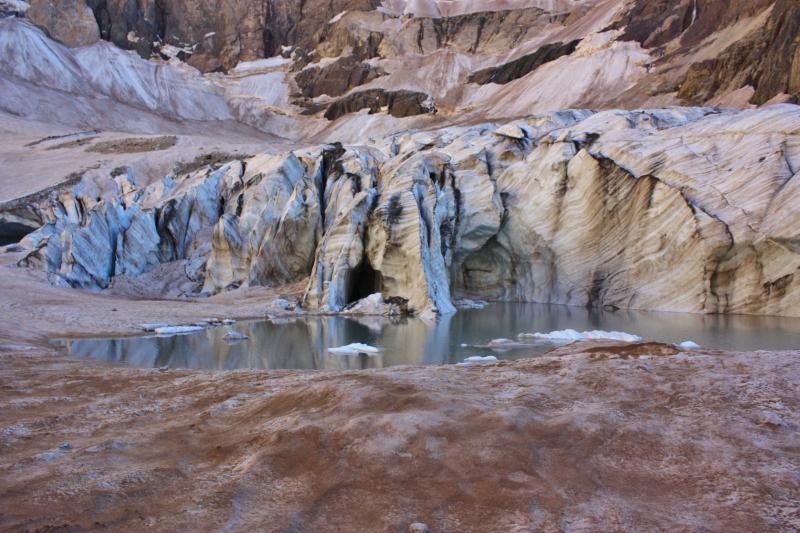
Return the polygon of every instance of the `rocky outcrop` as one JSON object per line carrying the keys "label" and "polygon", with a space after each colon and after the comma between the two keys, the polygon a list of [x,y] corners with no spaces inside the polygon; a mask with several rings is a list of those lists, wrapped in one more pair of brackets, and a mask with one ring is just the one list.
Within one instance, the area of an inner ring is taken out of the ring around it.
{"label": "rocky outcrop", "polygon": [[21,242],[30,252],[21,264],[47,269],[53,280],[84,287],[106,287],[114,275],[142,273],[163,262],[183,260],[208,294],[241,286],[286,284],[308,278],[303,304],[308,310],[339,311],[374,292],[417,313],[452,313],[454,299],[509,300],[672,311],[798,315],[800,307],[800,238],[796,203],[800,152],[800,107],[785,105],[744,112],[721,112],[707,107],[645,111],[567,111],[536,116],[499,127],[488,125],[397,135],[370,147],[331,145],[261,156],[157,183],[139,191],[133,177],[118,177],[119,191],[114,198],[97,202],[82,197],[79,188],[54,200],[47,225]]}
{"label": "rocky outcrop", "polygon": [[340,117],[367,108],[371,114],[380,112],[384,106],[390,115],[399,118],[436,112],[435,104],[429,96],[423,93],[403,90],[393,91],[388,91],[381,89],[372,89],[361,91],[353,92],[331,103],[324,112],[324,117],[329,120],[335,120]]}
{"label": "rocky outcrop", "polygon": [[[75,44],[80,26],[71,15],[93,9],[102,37],[155,61],[138,61],[105,42],[74,50],[19,29],[21,22],[0,24],[2,108],[49,121],[111,129],[97,116],[108,96],[127,106],[145,109],[168,120],[236,120],[264,131],[316,142],[353,142],[366,131],[369,138],[410,127],[427,128],[442,121],[428,116],[433,100],[442,115],[464,117],[472,123],[528,116],[532,112],[572,108],[642,108],[689,104],[745,108],[753,104],[797,101],[799,83],[797,57],[800,10],[792,0],[770,0],[722,2],[717,0],[591,1],[470,2],[466,4],[408,3],[403,8],[374,0],[338,0],[320,5],[300,2],[236,0],[221,11],[213,1],[178,0],[129,6],[116,0],[75,0],[39,5],[29,16],[54,36]],[[76,110],[65,117],[64,92],[81,98]],[[397,118],[420,117],[402,122],[367,116],[360,109]],[[202,76],[184,62],[204,72],[223,70]],[[64,15],[49,18],[39,12]]]}
{"label": "rocky outcrop", "polygon": [[343,11],[372,10],[380,3],[375,0],[336,0],[322,4],[282,0],[257,1],[239,0],[227,3],[222,10],[218,3],[204,0],[170,0],[163,2],[144,2],[132,4],[123,0],[91,0],[90,5],[98,22],[103,37],[123,48],[135,50],[146,58],[166,44],[186,48],[188,62],[204,71],[229,70],[239,62],[278,55],[282,46],[299,46],[312,49],[329,20]]}
{"label": "rocky outcrop", "polygon": [[661,47],[678,38],[681,44],[687,46],[696,45],[714,33],[744,18],[756,15],[773,4],[775,0],[636,0],[629,11],[620,20],[617,25],[625,29],[623,38],[637,41],[649,48]]}
{"label": "rocky outcrop", "polygon": [[322,67],[311,66],[301,71],[295,76],[295,80],[301,90],[301,97],[312,98],[324,95],[335,97],[343,95],[351,89],[366,83],[385,74],[382,68],[357,61],[351,57],[344,57]]}
{"label": "rocky outcrop", "polygon": [[47,29],[51,37],[69,46],[86,46],[92,44],[100,39],[100,32],[92,11],[83,0],[29,0],[30,7],[27,11],[27,16],[34,24]]}
{"label": "rocky outcrop", "polygon": [[536,7],[527,8],[520,6],[516,9],[483,10],[475,12],[450,16],[421,16],[405,21],[396,34],[390,29],[386,32],[391,36],[383,40],[381,50],[384,56],[391,57],[409,53],[428,54],[444,48],[468,54],[502,54],[524,42],[535,37],[550,23],[566,19],[567,13],[563,11],[548,12]]}
{"label": "rocky outcrop", "polygon": [[800,98],[800,5],[791,0],[779,0],[774,6],[767,24],[750,37],[729,47],[719,57],[692,64],[677,96],[691,102],[703,102],[718,94],[732,91],[744,86],[751,86],[755,91],[749,102],[762,104],[779,95],[786,95],[795,99]]}
{"label": "rocky outcrop", "polygon": [[[173,0],[132,3],[119,0],[34,0],[26,16],[55,38],[69,45],[86,45],[101,37],[122,48],[135,50],[143,57],[186,62],[204,72],[233,72],[237,64],[281,55],[289,60],[284,77],[269,80],[276,89],[252,91],[250,82],[232,90],[231,107],[242,120],[265,130],[283,126],[284,115],[315,115],[330,103],[317,101],[318,97],[342,98],[359,86],[368,91],[406,92],[432,95],[442,110],[505,118],[525,115],[520,110],[550,110],[568,107],[629,108],[684,104],[738,106],[797,100],[800,68],[797,57],[800,9],[793,0],[648,0],[595,2],[591,0],[451,3],[427,2],[394,3],[375,0],[334,0],[323,4],[282,0],[234,0],[220,10],[218,3],[205,0]],[[356,95],[337,107],[347,115],[365,106],[351,104],[364,95]],[[553,68],[575,73],[569,80],[554,79]],[[274,95],[284,92],[301,98],[275,103]],[[510,113],[494,108],[499,101]],[[210,77],[210,84],[222,79]]]}
{"label": "rocky outcrop", "polygon": [[522,77],[535,70],[542,65],[574,52],[581,40],[575,40],[568,43],[557,43],[547,44],[533,52],[505,64],[478,71],[470,75],[468,79],[472,83],[484,84],[491,83],[504,84]]}

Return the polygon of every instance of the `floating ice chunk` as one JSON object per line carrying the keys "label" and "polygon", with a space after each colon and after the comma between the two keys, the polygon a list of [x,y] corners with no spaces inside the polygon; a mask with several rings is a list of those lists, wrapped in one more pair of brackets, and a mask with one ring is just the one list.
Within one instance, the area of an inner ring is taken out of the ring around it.
{"label": "floating ice chunk", "polygon": [[489,342],[487,346],[492,347],[505,347],[505,346],[517,344],[516,342],[510,339],[502,338],[494,339]]}
{"label": "floating ice chunk", "polygon": [[162,323],[145,323],[139,325],[142,330],[148,332],[154,332],[156,329],[161,328],[168,327],[169,325],[170,324]]}
{"label": "floating ice chunk", "polygon": [[682,342],[678,345],[680,348],[687,349],[697,349],[701,348],[701,346],[695,342],[690,340],[689,340]]}
{"label": "floating ice chunk", "polygon": [[491,363],[498,362],[498,358],[492,355],[487,356],[471,356],[464,359],[463,363],[468,364]]}
{"label": "floating ice chunk", "polygon": [[461,299],[453,302],[457,309],[481,309],[485,308],[488,304],[487,302],[481,300]]}
{"label": "floating ice chunk", "polygon": [[229,329],[223,337],[223,340],[230,341],[237,341],[244,340],[249,338],[248,336],[242,333],[235,330]]}
{"label": "floating ice chunk", "polygon": [[193,325],[191,326],[170,326],[158,327],[154,329],[154,332],[159,335],[171,335],[184,334],[191,333],[203,330],[204,328],[200,326]]}
{"label": "floating ice chunk", "polygon": [[379,348],[361,343],[352,343],[345,346],[330,348],[327,351],[336,355],[357,355],[363,353],[370,355],[376,355],[380,350]]}
{"label": "floating ice chunk", "polygon": [[523,333],[517,336],[524,339],[539,339],[560,342],[568,342],[582,340],[618,340],[624,342],[641,342],[643,339],[639,336],[617,331],[606,331],[598,330],[579,332],[573,329],[566,329],[554,331],[547,333]]}
{"label": "floating ice chunk", "polygon": [[527,342],[502,338],[492,340],[486,345],[481,347],[490,349],[494,351],[501,352],[508,351],[514,349],[529,348],[533,346],[532,342]]}

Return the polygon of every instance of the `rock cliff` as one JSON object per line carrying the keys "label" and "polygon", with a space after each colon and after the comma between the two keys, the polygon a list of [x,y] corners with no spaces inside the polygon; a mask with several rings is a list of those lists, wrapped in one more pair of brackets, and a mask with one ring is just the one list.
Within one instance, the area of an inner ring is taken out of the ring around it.
{"label": "rock cliff", "polygon": [[[221,10],[216,2],[201,0],[170,0],[134,3],[118,0],[32,0],[26,16],[55,39],[71,46],[90,45],[100,37],[149,59],[184,62],[204,72],[234,73],[238,65],[284,56],[283,77],[273,79],[293,100],[280,102],[281,112],[336,119],[365,107],[340,105],[335,113],[324,113],[331,105],[358,98],[352,91],[408,91],[434,99],[437,109],[462,116],[478,109],[478,115],[504,118],[568,107],[659,107],[665,105],[720,105],[746,107],[775,100],[796,102],[800,93],[800,5],[794,0],[569,0],[476,0],[468,2],[352,0],[307,3],[301,0],[232,0]],[[247,113],[259,112],[262,124],[268,111],[253,104]],[[553,74],[571,72],[572,82]]]}
{"label": "rock cliff", "polygon": [[145,188],[136,187],[136,176],[117,176],[117,193],[101,200],[83,195],[79,186],[38,206],[45,225],[20,243],[28,252],[21,264],[45,269],[54,282],[89,288],[106,288],[119,274],[141,274],[163,263],[178,261],[197,291],[213,293],[241,286],[282,284],[308,279],[302,305],[311,310],[339,311],[354,301],[378,291],[419,313],[452,313],[453,299],[462,297],[707,313],[728,312],[800,316],[800,237],[796,204],[800,155],[800,107],[778,105],[739,113],[708,108],[678,108],[644,111],[561,111],[512,122],[397,134],[368,145],[323,145],[276,155],[262,155],[181,176],[172,175]]}

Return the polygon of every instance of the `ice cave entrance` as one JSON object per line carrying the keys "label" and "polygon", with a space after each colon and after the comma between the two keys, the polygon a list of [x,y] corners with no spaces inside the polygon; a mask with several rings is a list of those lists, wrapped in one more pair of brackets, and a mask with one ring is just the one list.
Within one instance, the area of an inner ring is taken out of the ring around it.
{"label": "ice cave entrance", "polygon": [[27,235],[38,228],[16,222],[0,221],[0,246],[5,246],[11,244],[15,244],[19,242]]}

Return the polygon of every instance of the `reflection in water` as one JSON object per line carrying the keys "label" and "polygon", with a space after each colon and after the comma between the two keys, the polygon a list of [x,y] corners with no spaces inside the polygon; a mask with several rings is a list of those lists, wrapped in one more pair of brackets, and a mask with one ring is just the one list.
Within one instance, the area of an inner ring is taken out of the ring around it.
{"label": "reflection in water", "polygon": [[[459,362],[472,355],[489,355],[491,350],[476,347],[500,337],[513,338],[524,332],[544,332],[569,328],[581,331],[594,329],[623,331],[639,335],[648,340],[676,343],[690,339],[707,348],[738,350],[775,350],[800,348],[800,319],[719,315],[699,315],[621,311],[612,312],[554,305],[499,303],[480,309],[463,310],[434,322],[413,318],[392,320],[379,317],[348,318],[342,317],[307,317],[282,320],[241,322],[232,327],[250,338],[233,343],[222,339],[228,329],[221,327],[208,329],[197,333],[167,337],[141,337],[118,339],[83,339],[65,341],[69,352],[72,356],[91,357],[138,367],[171,367],[215,369],[358,369],[402,365],[435,365]],[[380,347],[382,351],[376,356],[341,356],[328,353],[329,348],[355,343],[360,342]],[[504,360],[534,356],[553,348],[553,343],[541,342],[534,346],[493,354]]]}

